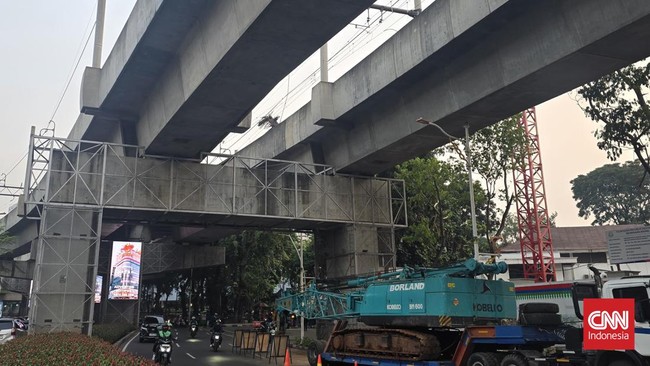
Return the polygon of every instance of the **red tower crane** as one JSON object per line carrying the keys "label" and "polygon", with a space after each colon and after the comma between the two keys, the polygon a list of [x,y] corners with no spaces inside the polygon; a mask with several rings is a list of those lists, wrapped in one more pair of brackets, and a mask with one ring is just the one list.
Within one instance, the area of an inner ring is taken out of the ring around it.
{"label": "red tower crane", "polygon": [[522,114],[520,124],[525,134],[527,151],[522,155],[524,160],[517,163],[514,170],[514,190],[516,205],[524,278],[532,278],[537,282],[547,282],[556,280],[555,267],[549,216],[547,208],[542,167],[541,151],[539,141],[535,108],[526,109]]}

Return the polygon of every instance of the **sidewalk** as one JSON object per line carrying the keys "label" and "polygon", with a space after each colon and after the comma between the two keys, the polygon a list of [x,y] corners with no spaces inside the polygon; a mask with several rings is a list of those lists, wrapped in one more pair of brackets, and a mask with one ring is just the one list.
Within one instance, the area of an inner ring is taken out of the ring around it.
{"label": "sidewalk", "polygon": [[[307,350],[302,348],[290,347],[291,362],[291,366],[309,366],[307,355]],[[296,339],[300,337],[300,328],[288,328],[285,333],[289,336],[290,343],[294,343]],[[232,323],[230,324],[224,324],[224,328],[237,328],[252,329],[252,323]],[[316,336],[316,332],[314,328],[305,329],[305,337],[311,339],[315,340]],[[284,365],[284,358],[278,358],[277,365]],[[275,365],[274,359],[271,359],[271,364]],[[268,359],[264,358],[263,360],[268,363]]]}

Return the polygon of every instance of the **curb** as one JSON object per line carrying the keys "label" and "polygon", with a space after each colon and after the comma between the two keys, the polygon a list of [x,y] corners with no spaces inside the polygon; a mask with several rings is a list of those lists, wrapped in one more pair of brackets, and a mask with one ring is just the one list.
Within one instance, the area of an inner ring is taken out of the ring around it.
{"label": "curb", "polygon": [[133,330],[114,343],[112,344],[115,346],[119,348],[124,342],[138,332],[138,330]]}

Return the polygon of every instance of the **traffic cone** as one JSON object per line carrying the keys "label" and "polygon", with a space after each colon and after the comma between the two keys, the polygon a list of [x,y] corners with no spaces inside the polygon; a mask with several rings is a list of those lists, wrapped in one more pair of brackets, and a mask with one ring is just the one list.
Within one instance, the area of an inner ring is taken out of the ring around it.
{"label": "traffic cone", "polygon": [[354,366],[358,366],[358,363],[355,359],[354,364]]}
{"label": "traffic cone", "polygon": [[290,357],[289,348],[287,347],[285,352],[284,365],[285,366],[291,366]]}
{"label": "traffic cone", "polygon": [[317,362],[317,366],[322,366],[322,363],[321,356],[322,355],[318,354]]}

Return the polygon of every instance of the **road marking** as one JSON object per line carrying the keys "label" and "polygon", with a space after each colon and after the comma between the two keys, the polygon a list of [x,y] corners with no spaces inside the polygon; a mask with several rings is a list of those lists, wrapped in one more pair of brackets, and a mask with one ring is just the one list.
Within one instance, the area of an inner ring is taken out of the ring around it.
{"label": "road marking", "polygon": [[175,343],[178,348],[180,348],[181,347],[179,343],[175,342],[177,343]]}
{"label": "road marking", "polygon": [[188,353],[186,353],[187,355],[193,359],[195,359],[197,358]]}
{"label": "road marking", "polygon": [[126,352],[126,349],[133,340],[138,336],[139,336],[139,333],[136,332],[136,333],[125,345],[122,350],[122,352]]}

